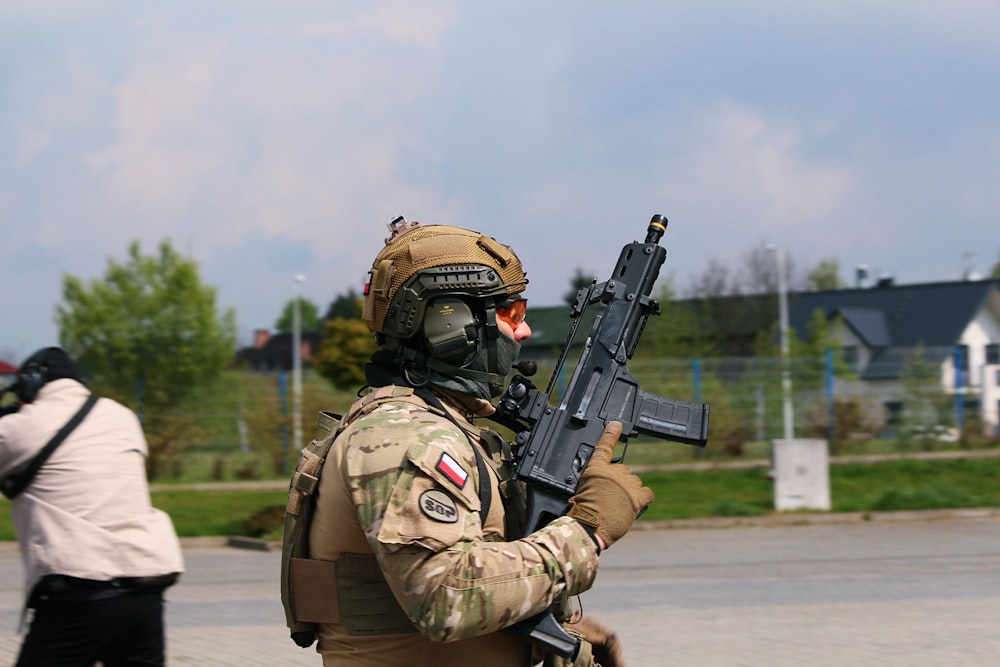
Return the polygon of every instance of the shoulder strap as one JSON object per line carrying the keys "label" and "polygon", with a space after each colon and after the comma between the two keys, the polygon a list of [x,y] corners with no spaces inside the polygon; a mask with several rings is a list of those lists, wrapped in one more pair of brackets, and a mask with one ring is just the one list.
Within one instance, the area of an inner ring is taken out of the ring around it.
{"label": "shoulder strap", "polygon": [[420,387],[414,392],[421,398],[431,405],[443,412],[445,417],[454,423],[469,441],[475,457],[478,471],[478,494],[481,506],[479,513],[482,524],[484,527],[491,507],[492,495],[489,480],[489,470],[478,445],[474,443],[467,432],[435,395],[424,387]]}
{"label": "shoulder strap", "polygon": [[22,493],[32,481],[41,467],[53,452],[63,441],[80,423],[98,400],[97,395],[91,394],[77,412],[55,435],[26,466],[8,476],[0,481],[0,492],[9,499],[13,499]]}

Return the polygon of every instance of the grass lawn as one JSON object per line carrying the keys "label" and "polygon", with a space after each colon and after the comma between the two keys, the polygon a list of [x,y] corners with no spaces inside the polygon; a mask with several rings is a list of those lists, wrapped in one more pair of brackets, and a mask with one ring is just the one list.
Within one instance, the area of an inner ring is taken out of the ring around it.
{"label": "grass lawn", "polygon": [[[834,465],[830,467],[831,498],[834,512],[856,512],[1000,506],[1000,458],[982,459],[928,460],[905,460],[875,463]],[[718,516],[747,516],[767,514],[773,512],[773,486],[764,469],[654,472],[641,474],[658,498],[640,520],[673,519]]]}
{"label": "grass lawn", "polygon": [[[267,508],[278,507],[283,511],[287,496],[286,490],[206,491],[182,490],[165,490],[152,493],[151,498],[154,506],[167,512],[172,518],[176,531],[181,537],[246,535],[250,532],[244,524],[246,520]],[[15,540],[15,535],[8,501],[4,498],[0,504],[0,541]]]}

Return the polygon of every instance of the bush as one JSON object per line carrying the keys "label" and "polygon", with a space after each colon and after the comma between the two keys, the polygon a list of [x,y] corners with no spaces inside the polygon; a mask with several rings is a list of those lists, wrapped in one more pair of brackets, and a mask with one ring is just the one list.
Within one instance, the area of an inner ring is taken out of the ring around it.
{"label": "bush", "polygon": [[243,520],[243,526],[246,536],[259,538],[279,534],[283,531],[285,520],[285,505],[275,505],[262,508],[250,516]]}
{"label": "bush", "polygon": [[834,396],[832,433],[829,412],[826,406],[814,404],[806,406],[803,410],[805,422],[802,428],[806,435],[829,440],[831,454],[840,453],[844,441],[861,436],[870,436],[881,431],[886,427],[882,408],[872,399],[868,399],[855,395],[843,396]]}
{"label": "bush", "polygon": [[996,434],[990,433],[988,426],[984,424],[980,416],[976,415],[966,419],[963,424],[963,427],[959,439],[960,447],[970,449],[983,449],[996,446],[1000,443],[1000,439]]}

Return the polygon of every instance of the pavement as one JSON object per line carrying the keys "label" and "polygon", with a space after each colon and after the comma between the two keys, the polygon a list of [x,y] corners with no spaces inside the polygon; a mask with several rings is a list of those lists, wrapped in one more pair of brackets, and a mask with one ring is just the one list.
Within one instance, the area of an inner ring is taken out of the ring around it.
{"label": "pavement", "polygon": [[[994,667],[1000,664],[1000,515],[996,509],[863,515],[797,514],[766,517],[643,524],[604,554],[596,586],[580,598],[585,611],[616,630],[622,639],[628,667],[776,667],[891,666],[922,667]],[[187,571],[179,583],[167,592],[168,664],[229,667],[322,665],[314,650],[297,648],[287,637],[278,592],[279,553],[269,542],[202,538],[183,540]],[[15,544],[0,544],[0,666],[13,664],[21,639],[17,631],[22,596],[20,559]]]}

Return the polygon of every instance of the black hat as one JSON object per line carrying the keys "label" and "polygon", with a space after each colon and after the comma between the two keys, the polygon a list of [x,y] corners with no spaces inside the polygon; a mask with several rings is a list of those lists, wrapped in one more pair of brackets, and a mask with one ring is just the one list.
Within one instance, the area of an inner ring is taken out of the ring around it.
{"label": "black hat", "polygon": [[41,387],[48,382],[58,379],[67,378],[80,381],[79,371],[76,365],[70,357],[61,347],[47,347],[36,351],[23,362],[17,374],[17,380],[11,388],[22,402],[30,402],[34,399]]}

